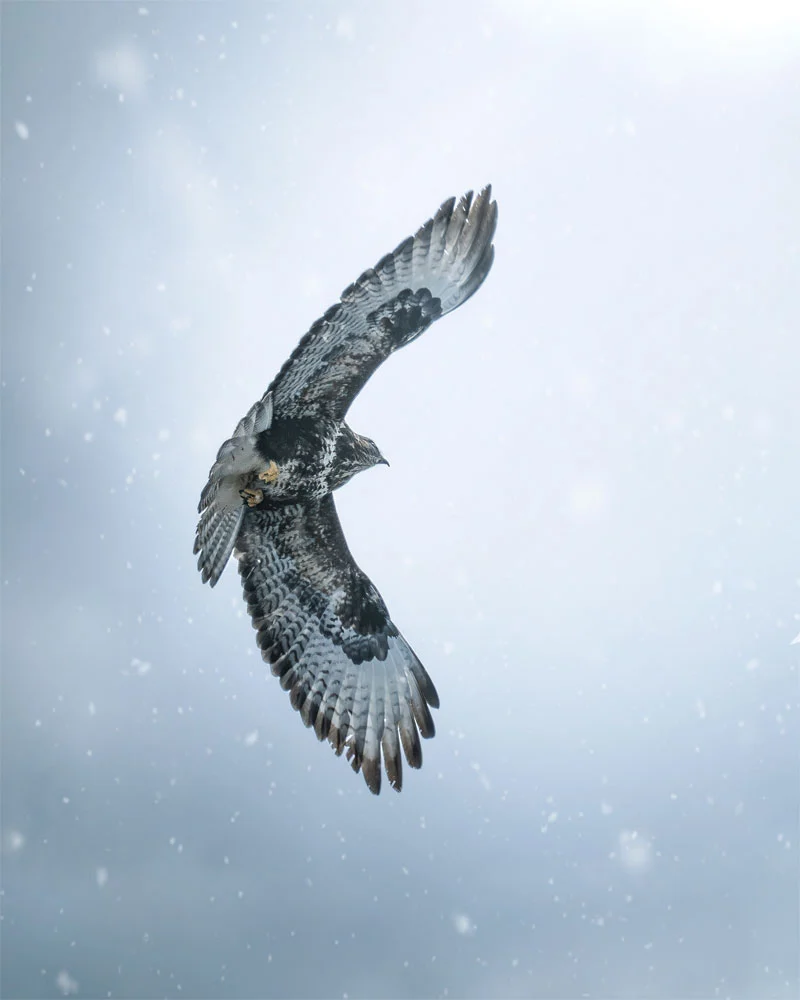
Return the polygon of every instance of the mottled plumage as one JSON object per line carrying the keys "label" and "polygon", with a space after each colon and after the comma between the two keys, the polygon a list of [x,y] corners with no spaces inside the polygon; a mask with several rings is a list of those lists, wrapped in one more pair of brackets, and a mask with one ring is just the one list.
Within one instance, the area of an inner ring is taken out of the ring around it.
{"label": "mottled plumage", "polygon": [[232,552],[237,556],[245,597],[261,651],[304,721],[363,773],[371,792],[380,792],[382,759],[391,785],[399,791],[402,784],[401,744],[410,767],[421,766],[420,737],[434,736],[434,724],[428,707],[439,708],[438,695],[427,672],[391,620],[379,592],[352,559],[330,494],[358,472],[385,461],[374,442],[353,432],[343,420],[350,405],[373,372],[394,351],[415,339],[435,320],[463,303],[479,288],[492,266],[497,209],[488,186],[474,200],[472,194],[445,202],[433,218],[344,291],[340,301],[311,327],[266,391],[220,449],[201,496],[195,548],[203,581],[215,586]]}

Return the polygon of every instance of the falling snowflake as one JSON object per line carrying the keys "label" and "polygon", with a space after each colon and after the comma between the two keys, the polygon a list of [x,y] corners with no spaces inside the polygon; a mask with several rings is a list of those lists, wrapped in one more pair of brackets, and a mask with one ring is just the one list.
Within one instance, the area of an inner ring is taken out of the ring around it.
{"label": "falling snowflake", "polygon": [[631,872],[643,872],[649,869],[652,863],[652,855],[653,851],[651,841],[636,830],[622,830],[619,836],[619,857],[623,866]]}
{"label": "falling snowflake", "polygon": [[452,919],[455,930],[461,935],[472,935],[476,932],[476,927],[468,915],[464,913],[454,913]]}
{"label": "falling snowflake", "polygon": [[79,983],[65,970],[61,970],[54,981],[58,989],[66,996],[77,993]]}

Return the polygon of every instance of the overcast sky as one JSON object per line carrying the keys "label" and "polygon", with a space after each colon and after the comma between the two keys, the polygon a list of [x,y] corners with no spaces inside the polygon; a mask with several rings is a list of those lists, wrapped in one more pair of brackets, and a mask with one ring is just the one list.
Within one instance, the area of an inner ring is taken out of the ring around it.
{"label": "overcast sky", "polygon": [[[800,9],[795,2],[460,2],[354,3],[5,3],[2,8],[2,994],[9,997],[274,997],[797,998],[798,992],[800,436]],[[353,279],[429,217],[444,198],[491,181],[499,206],[495,267],[477,296],[380,369],[351,410],[351,425],[376,440],[391,464],[360,476],[336,497],[350,545],[434,679],[443,702],[422,770],[378,797],[303,726],[259,657],[232,565],[215,591],[201,585],[192,554],[197,498],[217,449],[307,329]]]}

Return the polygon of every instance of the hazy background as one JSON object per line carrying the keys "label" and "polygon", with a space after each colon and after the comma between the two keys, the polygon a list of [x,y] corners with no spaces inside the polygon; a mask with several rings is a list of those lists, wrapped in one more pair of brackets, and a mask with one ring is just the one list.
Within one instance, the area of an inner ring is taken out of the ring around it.
{"label": "hazy background", "polygon": [[[800,204],[800,9],[795,2],[530,3],[4,4],[2,8],[3,415],[2,994],[8,997],[631,997],[798,997],[799,637],[800,629]],[[356,276],[430,216],[445,197],[492,181],[500,207],[495,268],[478,296],[381,369],[351,411],[352,426],[376,440],[393,465],[361,476],[336,498],[352,549],[435,679],[443,702],[422,771],[378,798],[305,729],[258,656],[233,566],[214,592],[201,585],[191,553],[197,498],[216,450],[312,322]]]}

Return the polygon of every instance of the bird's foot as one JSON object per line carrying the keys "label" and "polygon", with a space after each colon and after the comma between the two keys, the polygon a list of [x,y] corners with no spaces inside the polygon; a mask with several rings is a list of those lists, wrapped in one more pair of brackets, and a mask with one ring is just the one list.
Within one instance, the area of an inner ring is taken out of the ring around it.
{"label": "bird's foot", "polygon": [[241,489],[239,492],[240,497],[245,501],[250,508],[256,507],[262,502],[264,497],[263,490],[259,489]]}
{"label": "bird's foot", "polygon": [[279,466],[271,459],[267,468],[267,469],[260,473],[257,478],[267,484],[273,483],[278,480],[279,472]]}

